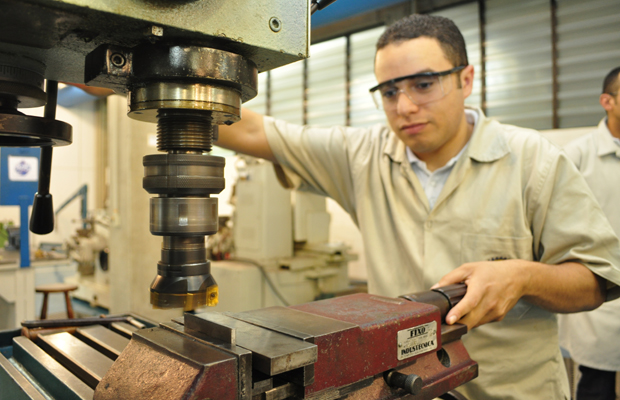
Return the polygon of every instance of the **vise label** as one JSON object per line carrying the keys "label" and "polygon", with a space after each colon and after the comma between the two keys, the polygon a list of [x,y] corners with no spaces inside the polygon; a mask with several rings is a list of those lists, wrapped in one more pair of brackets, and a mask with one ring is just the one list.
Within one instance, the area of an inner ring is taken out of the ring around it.
{"label": "vise label", "polygon": [[428,352],[436,349],[438,345],[437,334],[437,321],[433,321],[428,323],[414,327],[399,331],[397,335],[398,346],[397,351],[397,360],[403,360],[412,357],[416,355]]}

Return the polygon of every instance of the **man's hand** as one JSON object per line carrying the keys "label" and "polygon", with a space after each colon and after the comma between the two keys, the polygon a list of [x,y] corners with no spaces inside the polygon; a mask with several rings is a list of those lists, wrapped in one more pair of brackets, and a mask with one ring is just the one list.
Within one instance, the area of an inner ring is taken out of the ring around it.
{"label": "man's hand", "polygon": [[463,264],[458,268],[444,276],[433,288],[461,282],[467,284],[467,292],[465,296],[446,316],[446,323],[451,324],[457,322],[468,325],[468,329],[490,322],[502,320],[524,294],[524,289],[527,285],[529,280],[527,273],[521,266],[525,261],[519,260],[507,260],[503,261],[488,261]]}
{"label": "man's hand", "polygon": [[471,329],[489,322],[501,321],[522,297],[531,303],[553,312],[564,313],[591,310],[601,305],[605,298],[605,280],[597,276],[580,263],[569,262],[558,265],[552,265],[522,260],[505,260],[468,263],[462,265],[442,278],[433,288],[458,283],[467,283],[467,294],[446,316],[446,323],[451,324],[457,322],[465,324]]}

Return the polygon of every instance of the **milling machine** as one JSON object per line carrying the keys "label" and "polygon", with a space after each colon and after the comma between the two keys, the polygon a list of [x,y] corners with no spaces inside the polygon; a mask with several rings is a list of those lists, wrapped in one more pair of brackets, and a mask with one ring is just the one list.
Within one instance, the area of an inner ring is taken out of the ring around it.
{"label": "milling machine", "polygon": [[[307,57],[310,13],[332,1],[282,0],[0,0],[0,146],[42,146],[39,188],[33,208],[30,229],[42,235],[53,230],[53,208],[50,190],[52,147],[72,143],[71,126],[55,119],[57,81],[74,82],[113,89],[127,95],[129,117],[157,124],[159,154],[145,156],[143,186],[153,197],[150,203],[150,233],[164,237],[157,275],[150,288],[153,307],[194,309],[218,304],[218,288],[205,253],[205,236],[217,232],[217,199],[210,197],[224,189],[224,159],[209,155],[219,125],[239,121],[241,103],[256,96],[257,74]],[[395,299],[361,294],[289,307],[276,307],[235,314],[206,312],[156,326],[124,316],[91,320],[23,322],[23,331],[0,332],[0,399],[117,399],[121,398],[176,399],[322,399],[357,398],[361,399],[434,398],[476,377],[478,367],[469,357],[460,340],[467,328],[442,324],[447,310],[463,295],[463,286]],[[44,105],[46,114],[41,118],[24,115],[17,109]]]}

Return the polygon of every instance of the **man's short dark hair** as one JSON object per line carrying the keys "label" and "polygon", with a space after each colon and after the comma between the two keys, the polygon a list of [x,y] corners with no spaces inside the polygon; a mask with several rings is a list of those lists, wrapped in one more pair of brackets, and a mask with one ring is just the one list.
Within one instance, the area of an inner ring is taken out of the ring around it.
{"label": "man's short dark hair", "polygon": [[377,51],[393,43],[398,43],[412,39],[423,37],[434,38],[439,42],[448,60],[455,66],[468,65],[467,53],[464,39],[461,33],[452,20],[442,17],[423,14],[412,14],[395,22],[386,29],[377,42]]}
{"label": "man's short dark hair", "polygon": [[620,80],[617,78],[620,73],[620,66],[610,71],[607,75],[604,80],[602,93],[607,93],[609,94],[618,92],[620,85]]}

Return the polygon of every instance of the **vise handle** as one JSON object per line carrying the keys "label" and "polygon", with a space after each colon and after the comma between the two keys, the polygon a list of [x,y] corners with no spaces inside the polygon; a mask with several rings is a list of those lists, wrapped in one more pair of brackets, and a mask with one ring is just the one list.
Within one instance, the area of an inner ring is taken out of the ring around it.
{"label": "vise handle", "polygon": [[400,297],[411,301],[435,305],[439,308],[442,320],[443,322],[448,312],[465,296],[467,289],[467,285],[463,283],[448,285],[434,289],[429,291],[413,293],[400,296]]}

